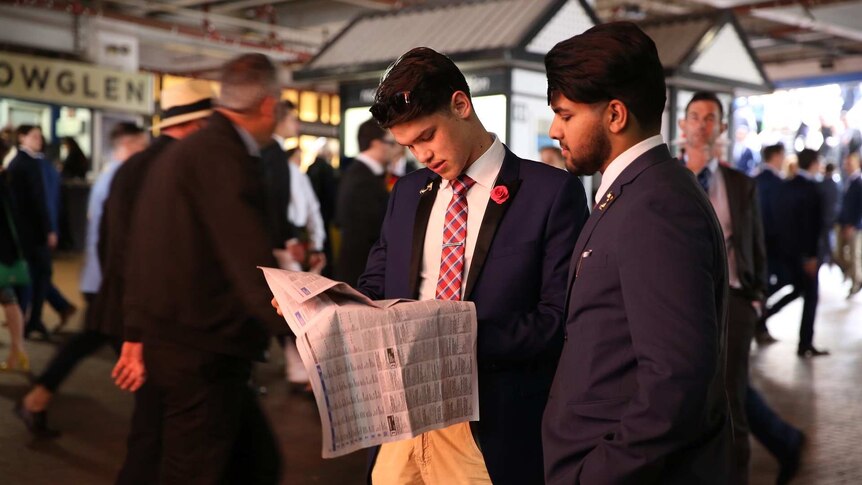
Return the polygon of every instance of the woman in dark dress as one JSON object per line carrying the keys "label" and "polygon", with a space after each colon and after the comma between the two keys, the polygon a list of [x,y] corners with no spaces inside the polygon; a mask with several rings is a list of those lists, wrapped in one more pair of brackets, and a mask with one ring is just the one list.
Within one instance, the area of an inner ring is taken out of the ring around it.
{"label": "woman in dark dress", "polygon": [[[24,347],[23,336],[24,318],[12,286],[1,286],[0,291],[0,300],[5,316],[5,321],[10,334],[10,349],[6,359],[0,362],[0,371],[11,371],[16,370],[29,371],[29,359]],[[21,256],[20,248],[13,233],[14,224],[16,223],[8,191],[5,172],[0,167],[0,263],[9,265]],[[0,139],[0,160],[4,159],[10,148]]]}

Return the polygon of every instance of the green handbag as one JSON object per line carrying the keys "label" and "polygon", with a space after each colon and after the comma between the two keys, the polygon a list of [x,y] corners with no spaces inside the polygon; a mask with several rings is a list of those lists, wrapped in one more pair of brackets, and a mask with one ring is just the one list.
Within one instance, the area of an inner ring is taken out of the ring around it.
{"label": "green handbag", "polygon": [[25,286],[31,283],[28,265],[22,254],[14,222],[13,222],[7,201],[2,201],[4,206],[7,224],[8,224],[15,244],[18,251],[18,258],[9,265],[0,263],[0,288],[15,286]]}

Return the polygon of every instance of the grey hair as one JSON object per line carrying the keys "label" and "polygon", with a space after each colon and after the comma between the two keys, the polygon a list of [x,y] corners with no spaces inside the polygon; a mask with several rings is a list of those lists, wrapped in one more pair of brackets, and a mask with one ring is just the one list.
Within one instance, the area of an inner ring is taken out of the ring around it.
{"label": "grey hair", "polygon": [[221,89],[218,100],[218,105],[233,111],[241,112],[251,110],[257,107],[266,96],[273,96],[279,98],[279,88],[277,71],[275,66],[266,55],[254,53],[241,55],[229,61],[223,66],[221,74]]}

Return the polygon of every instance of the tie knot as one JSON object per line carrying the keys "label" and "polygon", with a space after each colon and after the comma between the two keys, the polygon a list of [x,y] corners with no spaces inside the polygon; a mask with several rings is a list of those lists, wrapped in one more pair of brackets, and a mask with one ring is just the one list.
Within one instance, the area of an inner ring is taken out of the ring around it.
{"label": "tie knot", "polygon": [[704,190],[708,193],[710,185],[710,181],[712,174],[711,170],[707,167],[698,173],[697,178],[698,181]]}
{"label": "tie knot", "polygon": [[454,194],[454,195],[459,196],[463,196],[475,183],[475,181],[467,175],[463,174],[451,182]]}

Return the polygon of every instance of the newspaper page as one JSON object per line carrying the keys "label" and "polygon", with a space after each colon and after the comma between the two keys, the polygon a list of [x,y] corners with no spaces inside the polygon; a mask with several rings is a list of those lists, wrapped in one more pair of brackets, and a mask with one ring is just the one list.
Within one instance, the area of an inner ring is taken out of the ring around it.
{"label": "newspaper page", "polygon": [[289,326],[297,336],[297,347],[311,381],[323,428],[323,458],[332,458],[363,448],[414,437],[422,433],[461,422],[479,420],[476,350],[477,323],[474,303],[470,302],[431,300],[420,301],[404,300],[373,301],[348,286],[314,274],[266,268],[261,268]]}

